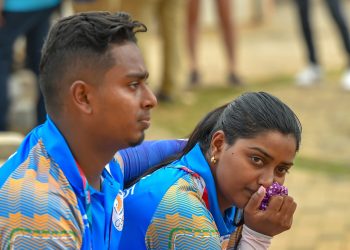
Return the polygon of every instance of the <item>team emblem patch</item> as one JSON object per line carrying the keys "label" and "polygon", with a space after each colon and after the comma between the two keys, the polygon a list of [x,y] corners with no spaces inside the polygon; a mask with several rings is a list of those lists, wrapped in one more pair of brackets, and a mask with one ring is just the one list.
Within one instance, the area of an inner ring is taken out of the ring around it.
{"label": "team emblem patch", "polygon": [[120,190],[118,194],[116,197],[114,202],[113,207],[112,221],[114,226],[118,231],[122,231],[124,222],[124,215],[123,196],[123,192],[121,191]]}

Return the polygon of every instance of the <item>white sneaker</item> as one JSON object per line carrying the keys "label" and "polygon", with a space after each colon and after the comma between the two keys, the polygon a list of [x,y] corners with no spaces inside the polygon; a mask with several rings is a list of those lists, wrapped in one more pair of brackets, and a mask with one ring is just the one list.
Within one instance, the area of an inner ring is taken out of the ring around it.
{"label": "white sneaker", "polygon": [[307,87],[312,86],[319,83],[323,75],[320,66],[319,66],[315,64],[311,64],[300,73],[296,76],[296,82],[298,86]]}
{"label": "white sneaker", "polygon": [[348,69],[344,74],[341,81],[342,86],[345,90],[350,91],[350,69]]}

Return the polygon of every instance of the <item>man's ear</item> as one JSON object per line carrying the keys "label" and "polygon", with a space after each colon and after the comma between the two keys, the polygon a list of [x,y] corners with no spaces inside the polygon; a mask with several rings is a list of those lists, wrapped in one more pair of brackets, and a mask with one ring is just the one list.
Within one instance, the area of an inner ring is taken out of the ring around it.
{"label": "man's ear", "polygon": [[221,152],[224,150],[225,140],[225,136],[223,131],[222,130],[218,130],[220,131],[215,132],[212,137],[210,145],[211,151],[211,156],[215,156],[216,159],[219,159],[220,157]]}
{"label": "man's ear", "polygon": [[78,80],[71,85],[70,90],[70,94],[72,98],[73,105],[74,105],[82,112],[86,114],[91,114],[92,112],[92,104],[91,106],[92,94],[91,96],[92,86],[84,81]]}

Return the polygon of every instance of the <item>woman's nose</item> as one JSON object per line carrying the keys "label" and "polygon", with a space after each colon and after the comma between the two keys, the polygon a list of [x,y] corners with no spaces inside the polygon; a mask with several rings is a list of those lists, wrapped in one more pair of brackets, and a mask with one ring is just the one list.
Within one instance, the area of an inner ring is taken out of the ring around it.
{"label": "woman's nose", "polygon": [[266,188],[272,185],[272,184],[274,180],[274,171],[272,170],[266,170],[268,169],[264,170],[261,174],[259,178],[259,184],[264,186]]}

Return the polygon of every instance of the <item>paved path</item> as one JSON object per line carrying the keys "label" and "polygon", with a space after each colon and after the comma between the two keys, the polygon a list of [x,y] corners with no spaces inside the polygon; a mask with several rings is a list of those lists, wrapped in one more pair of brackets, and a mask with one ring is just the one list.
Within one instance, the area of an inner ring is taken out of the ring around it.
{"label": "paved path", "polygon": [[349,211],[350,207],[350,182],[348,178],[337,177],[333,177],[318,173],[293,169],[288,177],[287,185],[291,194],[297,202],[298,206],[294,219],[292,229],[274,238],[271,249],[272,250],[350,250],[350,215]]}

